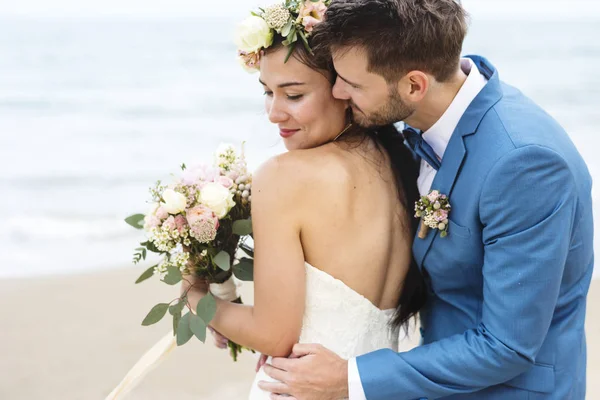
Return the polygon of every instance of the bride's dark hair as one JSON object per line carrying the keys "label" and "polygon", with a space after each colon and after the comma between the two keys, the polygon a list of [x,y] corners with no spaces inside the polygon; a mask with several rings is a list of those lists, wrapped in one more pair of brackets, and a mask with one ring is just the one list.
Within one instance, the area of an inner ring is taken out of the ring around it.
{"label": "bride's dark hair", "polygon": [[[406,147],[403,137],[393,125],[388,125],[382,127],[367,129],[356,126],[343,135],[347,138],[370,138],[375,142],[379,150],[385,152],[390,160],[400,201],[410,221],[410,233],[413,238],[418,230],[418,219],[411,218],[413,205],[420,197],[417,185],[419,166],[413,157],[412,152]],[[406,276],[403,285],[392,324],[393,328],[400,327],[407,329],[411,318],[416,315],[426,302],[426,288],[424,280],[413,257],[411,257],[411,262]],[[302,46],[297,44],[291,56],[327,77],[333,85],[337,77],[330,54],[317,48],[314,53],[310,53]],[[276,35],[273,44],[265,50],[266,54],[285,48],[282,37]]]}
{"label": "bride's dark hair", "polygon": [[[314,53],[310,53],[303,45],[297,45],[293,48],[291,57],[295,58],[310,68],[317,71],[326,76],[328,80],[330,80],[332,84],[335,82],[336,75],[331,58],[326,55],[322,52]],[[284,49],[289,52],[289,46],[283,45],[284,39],[281,35],[277,34],[274,37],[273,42],[271,46],[263,50],[265,55]]]}
{"label": "bride's dark hair", "polygon": [[[388,155],[396,182],[399,199],[410,221],[410,231],[411,237],[415,237],[418,228],[419,220],[412,217],[412,210],[413,206],[420,196],[418,189],[417,182],[419,171],[419,165],[413,157],[412,153],[406,146],[403,138],[394,125],[387,125],[376,129],[368,130],[367,133],[384,152]],[[407,330],[410,319],[425,305],[427,293],[424,279],[419,270],[413,255],[403,284],[392,325],[396,327],[404,326]]]}

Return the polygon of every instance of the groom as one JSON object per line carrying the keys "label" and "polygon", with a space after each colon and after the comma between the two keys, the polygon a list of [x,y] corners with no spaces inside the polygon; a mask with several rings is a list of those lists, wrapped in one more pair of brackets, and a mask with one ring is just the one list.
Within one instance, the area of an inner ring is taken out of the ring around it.
{"label": "groom", "polygon": [[[405,131],[406,138],[422,161],[418,186],[423,196],[435,190],[448,196],[451,207],[447,237],[442,237],[439,231],[431,228],[424,239],[415,238],[413,253],[430,288],[428,302],[421,314],[422,345],[408,352],[396,353],[387,348],[346,361],[319,345],[295,345],[293,359],[275,359],[265,372],[282,383],[261,383],[263,389],[302,400],[323,399],[438,399],[584,399],[586,387],[586,344],[584,330],[586,299],[593,267],[591,179],[585,164],[564,130],[544,111],[516,89],[502,82],[493,63],[480,56],[459,57],[466,30],[466,13],[455,0],[334,0],[316,34],[321,44],[331,51],[338,77],[334,90],[335,97],[349,101],[358,124],[375,127],[401,120],[412,128]],[[272,398],[291,399],[275,393]]]}

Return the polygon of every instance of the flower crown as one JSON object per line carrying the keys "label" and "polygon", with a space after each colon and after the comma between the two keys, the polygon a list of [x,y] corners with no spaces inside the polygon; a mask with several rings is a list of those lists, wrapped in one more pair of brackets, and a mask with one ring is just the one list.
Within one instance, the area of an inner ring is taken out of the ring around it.
{"label": "flower crown", "polygon": [[291,57],[299,38],[308,52],[313,53],[307,41],[315,26],[322,21],[329,5],[332,0],[285,0],[285,3],[275,4],[264,9],[260,7],[258,12],[251,12],[252,16],[243,21],[237,28],[235,42],[238,47],[239,62],[250,72],[256,72],[260,66],[260,62],[264,49],[269,48],[273,43],[274,36],[277,34],[284,38],[283,45],[289,47],[285,62]]}

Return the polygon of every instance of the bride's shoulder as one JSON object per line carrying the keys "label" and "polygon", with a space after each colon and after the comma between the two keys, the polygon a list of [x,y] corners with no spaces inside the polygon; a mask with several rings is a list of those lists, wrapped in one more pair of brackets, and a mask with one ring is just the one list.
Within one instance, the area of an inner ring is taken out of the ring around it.
{"label": "bride's shoulder", "polygon": [[323,191],[333,191],[349,179],[349,173],[341,156],[334,151],[322,148],[302,150],[293,150],[273,157],[264,162],[256,171],[253,176],[253,199],[258,192],[266,192],[272,195],[277,194],[282,199],[295,199],[298,205],[298,200],[305,199],[315,193],[323,194]]}
{"label": "bride's shoulder", "polygon": [[259,184],[270,184],[279,186],[284,185],[290,189],[295,188],[304,190],[306,184],[314,185],[325,184],[330,184],[332,180],[339,182],[342,177],[348,174],[348,169],[346,165],[346,160],[334,150],[326,149],[322,146],[318,148],[302,150],[294,150],[272,157],[262,164],[255,173],[253,180]]}

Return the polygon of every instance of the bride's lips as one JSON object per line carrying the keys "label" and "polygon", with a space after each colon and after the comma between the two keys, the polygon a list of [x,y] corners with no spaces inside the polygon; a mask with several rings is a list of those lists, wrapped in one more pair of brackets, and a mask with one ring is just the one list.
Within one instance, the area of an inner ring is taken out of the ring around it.
{"label": "bride's lips", "polygon": [[300,130],[298,129],[281,129],[280,127],[280,136],[283,138],[288,138],[292,136],[297,132]]}

